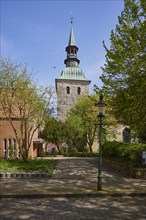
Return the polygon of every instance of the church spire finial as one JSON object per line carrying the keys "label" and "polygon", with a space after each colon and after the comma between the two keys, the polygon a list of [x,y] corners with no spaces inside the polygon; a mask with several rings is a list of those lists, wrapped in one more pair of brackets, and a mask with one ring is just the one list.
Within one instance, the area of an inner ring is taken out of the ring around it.
{"label": "church spire finial", "polygon": [[70,18],[71,26],[69,40],[67,48],[66,46],[67,57],[64,62],[68,68],[70,66],[75,66],[77,67],[80,62],[77,57],[78,47],[76,45],[74,36],[73,27],[73,17],[71,13],[73,12],[70,12]]}
{"label": "church spire finial", "polygon": [[70,21],[72,25],[74,20],[73,14],[74,13],[70,12]]}
{"label": "church spire finial", "polygon": [[75,46],[75,40],[73,30],[73,22],[74,18],[72,14],[72,12],[70,12],[70,16],[71,26],[70,34],[69,41],[68,45],[72,45]]}

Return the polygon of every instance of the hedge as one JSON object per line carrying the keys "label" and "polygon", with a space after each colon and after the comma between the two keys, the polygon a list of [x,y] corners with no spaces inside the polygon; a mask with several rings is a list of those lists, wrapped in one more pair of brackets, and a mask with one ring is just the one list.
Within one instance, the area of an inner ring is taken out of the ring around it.
{"label": "hedge", "polygon": [[114,142],[105,142],[103,145],[103,157],[117,161],[124,162],[128,163],[135,167],[141,167],[142,165],[141,156],[142,150],[146,150],[146,144],[135,144],[125,143],[113,141]]}
{"label": "hedge", "polygon": [[68,153],[64,154],[64,156],[69,157],[97,157],[98,155],[98,153],[92,152],[75,152],[73,153]]}

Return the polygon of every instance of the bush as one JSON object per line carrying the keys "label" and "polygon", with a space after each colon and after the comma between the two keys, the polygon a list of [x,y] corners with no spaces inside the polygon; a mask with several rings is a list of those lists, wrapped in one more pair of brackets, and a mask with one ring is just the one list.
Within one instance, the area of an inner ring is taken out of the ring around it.
{"label": "bush", "polygon": [[40,156],[43,157],[56,157],[58,153],[56,152],[51,153],[53,152],[44,152],[44,154]]}
{"label": "bush", "polygon": [[67,148],[67,154],[73,154],[78,152],[76,148],[72,147],[68,147],[70,148]]}
{"label": "bush", "polygon": [[88,153],[89,151],[90,153],[89,147],[86,145],[84,148],[84,152]]}
{"label": "bush", "polygon": [[65,155],[63,156],[74,157],[97,157],[98,155],[98,153],[88,152],[75,152],[73,153],[68,153]]}
{"label": "bush", "polygon": [[129,163],[135,167],[140,167],[142,166],[141,159],[141,154],[142,150],[146,150],[146,144],[133,144],[118,142],[115,141],[111,142],[105,142],[103,145],[103,157],[111,159]]}

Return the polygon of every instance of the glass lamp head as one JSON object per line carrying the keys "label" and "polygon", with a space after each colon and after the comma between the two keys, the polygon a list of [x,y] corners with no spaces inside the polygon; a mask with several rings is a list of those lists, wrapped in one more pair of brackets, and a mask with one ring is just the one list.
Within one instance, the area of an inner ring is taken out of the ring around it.
{"label": "glass lamp head", "polygon": [[104,116],[105,114],[106,106],[108,105],[104,102],[103,98],[103,95],[101,94],[100,96],[100,100],[98,101],[96,105],[98,110],[98,115],[100,116]]}

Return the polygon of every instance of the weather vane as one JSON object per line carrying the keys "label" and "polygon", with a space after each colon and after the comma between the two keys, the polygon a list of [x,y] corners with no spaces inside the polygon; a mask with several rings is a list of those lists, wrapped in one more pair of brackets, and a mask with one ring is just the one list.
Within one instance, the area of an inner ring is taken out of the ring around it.
{"label": "weather vane", "polygon": [[73,23],[74,18],[72,12],[70,12],[70,19],[72,25]]}

